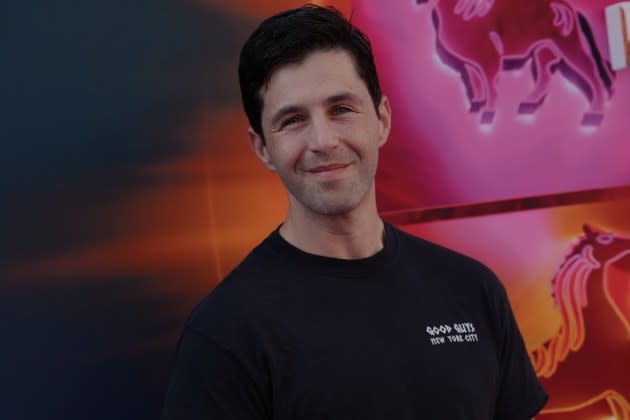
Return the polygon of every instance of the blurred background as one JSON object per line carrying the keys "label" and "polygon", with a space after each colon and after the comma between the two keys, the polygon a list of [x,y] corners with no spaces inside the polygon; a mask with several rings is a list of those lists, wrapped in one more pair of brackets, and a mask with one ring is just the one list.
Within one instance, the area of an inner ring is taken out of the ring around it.
{"label": "blurred background", "polygon": [[158,418],[168,380],[178,336],[189,312],[244,255],[247,250],[282,220],[285,199],[280,186],[249,153],[245,119],[241,112],[236,69],[241,45],[261,18],[298,2],[158,1],[129,2],[18,2],[5,6],[2,18],[2,126],[0,248],[0,306],[4,315],[2,322],[0,417],[8,419],[62,418],[121,419]]}
{"label": "blurred background", "polygon": [[[174,359],[176,342],[190,310],[258,243],[283,220],[287,205],[281,183],[259,163],[246,142],[247,122],[241,110],[236,70],[241,45],[262,18],[303,2],[242,0],[62,2],[6,4],[1,19],[2,152],[0,159],[0,306],[3,315],[0,354],[0,417],[8,419],[131,419],[158,418]],[[529,349],[534,351],[561,331],[564,320],[552,295],[552,281],[589,224],[622,238],[630,236],[630,221],[629,72],[617,72],[604,102],[599,124],[581,125],[582,115],[592,109],[594,92],[560,70],[569,53],[562,55],[543,104],[525,116],[516,111],[537,80],[529,57],[499,73],[496,113],[491,123],[481,123],[479,111],[472,109],[461,65],[476,62],[474,53],[453,63],[440,54],[435,21],[452,22],[451,34],[469,25],[439,12],[437,0],[429,3],[351,0],[323,2],[337,6],[372,38],[383,86],[394,107],[394,132],[383,150],[377,183],[379,206],[384,218],[411,232],[476,257],[496,271],[505,284]],[[558,411],[544,417],[592,419],[630,414],[630,385],[620,369],[630,362],[630,286],[630,269],[623,246],[610,258],[614,264],[599,280],[615,293],[614,347],[600,336],[587,359],[572,366],[573,375],[587,382],[599,377],[611,379],[588,391],[572,378],[548,386],[566,392]],[[574,16],[585,16],[601,56],[608,57],[603,10],[611,1],[572,1]],[[459,40],[453,37],[441,40],[453,53]],[[593,325],[601,326],[609,319],[600,310]],[[597,396],[580,414],[575,407]],[[592,59],[586,40],[578,48]],[[511,18],[524,15],[516,2]],[[610,360],[599,371],[599,359]],[[471,31],[489,31],[480,25]]]}

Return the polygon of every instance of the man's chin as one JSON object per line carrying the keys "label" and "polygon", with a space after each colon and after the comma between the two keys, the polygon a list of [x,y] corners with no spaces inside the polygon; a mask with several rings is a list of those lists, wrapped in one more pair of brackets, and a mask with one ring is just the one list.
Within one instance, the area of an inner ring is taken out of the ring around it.
{"label": "man's chin", "polygon": [[367,192],[363,193],[355,185],[339,184],[330,189],[322,188],[322,184],[314,188],[307,188],[303,190],[296,191],[296,194],[291,194],[292,201],[310,212],[320,215],[330,217],[341,216],[349,214],[359,207],[364,200]]}
{"label": "man's chin", "polygon": [[322,201],[315,203],[310,207],[313,212],[326,216],[342,216],[346,215],[350,213],[358,207],[358,200],[350,200],[346,199],[330,200]]}

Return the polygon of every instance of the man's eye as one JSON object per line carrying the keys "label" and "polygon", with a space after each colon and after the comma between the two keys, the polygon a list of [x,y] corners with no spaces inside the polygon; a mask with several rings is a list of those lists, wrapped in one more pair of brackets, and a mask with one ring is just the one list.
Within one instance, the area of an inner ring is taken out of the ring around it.
{"label": "man's eye", "polygon": [[287,119],[282,122],[281,127],[284,127],[301,122],[302,120],[303,122],[303,117],[299,116],[293,116]]}
{"label": "man's eye", "polygon": [[333,115],[341,115],[352,111],[349,107],[343,106],[338,106],[333,109]]}

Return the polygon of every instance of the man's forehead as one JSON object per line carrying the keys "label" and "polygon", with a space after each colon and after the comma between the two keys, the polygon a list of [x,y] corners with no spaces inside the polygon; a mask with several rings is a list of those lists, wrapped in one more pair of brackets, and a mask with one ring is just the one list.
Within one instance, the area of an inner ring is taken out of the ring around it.
{"label": "man's forehead", "polygon": [[[306,55],[302,60],[281,65],[274,69],[269,78],[259,90],[260,98],[264,108],[270,101],[277,102],[291,101],[293,97],[298,97],[307,91],[310,97],[319,96],[322,101],[333,95],[339,95],[345,93],[351,93],[362,85],[367,91],[367,87],[360,77],[351,54],[342,49],[333,49],[331,50],[316,50]],[[311,77],[316,77],[320,81],[324,81],[314,93],[312,90]]]}

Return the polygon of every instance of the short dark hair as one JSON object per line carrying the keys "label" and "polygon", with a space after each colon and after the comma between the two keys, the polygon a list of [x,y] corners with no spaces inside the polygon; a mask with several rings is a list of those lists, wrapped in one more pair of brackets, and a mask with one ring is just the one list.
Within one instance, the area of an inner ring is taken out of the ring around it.
{"label": "short dark hair", "polygon": [[302,62],[312,52],[339,49],[345,51],[352,57],[357,74],[365,83],[374,104],[377,114],[382,95],[369,39],[336,9],[332,7],[325,7],[309,4],[298,8],[289,10],[275,15],[262,22],[245,43],[241,51],[239,67],[239,80],[243,106],[252,129],[264,139],[261,120],[263,105],[261,89],[270,79],[274,71],[280,66]]}

